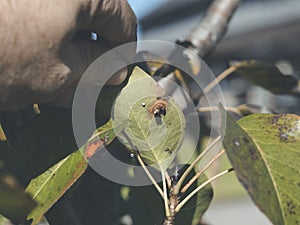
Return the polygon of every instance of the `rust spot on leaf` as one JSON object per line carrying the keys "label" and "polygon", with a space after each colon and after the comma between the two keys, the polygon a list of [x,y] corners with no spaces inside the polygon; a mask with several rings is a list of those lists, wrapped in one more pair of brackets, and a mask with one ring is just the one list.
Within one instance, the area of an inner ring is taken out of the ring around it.
{"label": "rust spot on leaf", "polygon": [[284,132],[279,132],[279,136],[278,134],[280,141],[281,142],[287,142],[288,140],[288,134]]}
{"label": "rust spot on leaf", "polygon": [[250,142],[248,138],[244,137],[242,137],[242,139],[245,144],[249,144]]}
{"label": "rust spot on leaf", "polygon": [[296,215],[296,210],[295,212],[296,206],[292,200],[287,202],[288,213],[291,215],[291,214]]}
{"label": "rust spot on leaf", "polygon": [[292,120],[288,114],[280,114],[278,115],[273,116],[270,118],[270,122],[275,129],[277,129],[278,133],[275,137],[279,138],[279,141],[282,142],[286,143],[287,142],[295,142],[295,138],[291,134],[295,132],[295,129],[297,129],[297,126],[292,124]]}
{"label": "rust spot on leaf", "polygon": [[274,115],[276,116],[271,117],[270,121],[273,126],[276,126],[279,119],[279,115]]}
{"label": "rust spot on leaf", "polygon": [[256,150],[253,148],[249,148],[248,150],[251,156],[251,159],[254,161],[256,161],[258,158]]}
{"label": "rust spot on leaf", "polygon": [[90,159],[97,151],[99,148],[103,147],[104,143],[104,141],[100,140],[99,140],[89,143],[85,149],[85,157],[86,159]]}

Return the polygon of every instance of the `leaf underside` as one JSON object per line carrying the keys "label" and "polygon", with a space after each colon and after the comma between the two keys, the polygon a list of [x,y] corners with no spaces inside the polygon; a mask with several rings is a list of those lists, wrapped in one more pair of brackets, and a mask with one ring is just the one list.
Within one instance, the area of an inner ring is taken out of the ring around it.
{"label": "leaf underside", "polygon": [[288,94],[298,96],[300,95],[300,82],[297,78],[290,75],[286,75],[282,74],[280,70],[276,67],[272,65],[266,64],[266,63],[254,60],[247,60],[243,61],[232,63],[236,68],[236,72],[240,74],[244,78],[253,84],[260,86],[270,91],[275,94]]}
{"label": "leaf underside", "polygon": [[[160,166],[167,168],[175,157],[176,150],[180,147],[184,136],[185,120],[181,110],[177,104],[163,89],[159,87],[156,81],[137,66],[133,72],[126,87],[122,90],[115,103],[113,110],[113,127],[124,127],[116,135],[120,138],[127,148],[131,150],[138,150],[141,156],[146,163],[157,168]],[[160,113],[155,116],[153,111],[161,109]]]}

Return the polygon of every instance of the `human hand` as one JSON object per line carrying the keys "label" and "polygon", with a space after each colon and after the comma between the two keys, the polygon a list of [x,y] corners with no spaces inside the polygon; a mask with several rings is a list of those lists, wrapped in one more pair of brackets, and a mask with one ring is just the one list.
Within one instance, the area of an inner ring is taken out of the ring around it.
{"label": "human hand", "polygon": [[[78,81],[89,65],[99,56],[113,47],[136,40],[136,18],[126,0],[94,1],[88,0],[63,0],[43,1],[25,0],[17,2],[7,0],[2,0],[0,5],[0,110],[15,110],[34,103],[47,103],[51,102],[55,105],[69,106]],[[123,81],[127,74],[127,70],[121,70],[109,80],[108,84],[117,85]],[[94,41],[90,39],[91,31],[96,33],[108,42],[110,47],[100,40]],[[127,58],[134,57],[135,49],[128,53]]]}

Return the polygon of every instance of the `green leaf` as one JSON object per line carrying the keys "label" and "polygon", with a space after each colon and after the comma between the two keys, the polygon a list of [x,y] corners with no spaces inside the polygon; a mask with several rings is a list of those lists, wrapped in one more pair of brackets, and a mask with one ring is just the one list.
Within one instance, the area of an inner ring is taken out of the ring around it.
{"label": "green leaf", "polygon": [[0,216],[0,224],[3,225],[13,225],[11,221],[5,217],[1,215]]}
{"label": "green leaf", "polygon": [[184,134],[185,120],[181,110],[174,100],[159,86],[155,80],[138,67],[136,67],[133,72],[126,87],[121,92],[117,98],[113,110],[113,127],[123,127],[116,134],[126,146],[129,150],[139,150],[144,161],[148,164],[157,167],[162,166],[166,169],[173,160],[176,152],[182,143]]}
{"label": "green leaf", "polygon": [[270,91],[275,94],[286,94],[295,95],[299,96],[300,92],[300,81],[296,78],[292,76],[282,74],[277,67],[258,61],[252,60],[247,61],[243,61],[232,63],[232,65],[236,67],[236,72],[240,74],[244,78],[255,85],[260,86]]}
{"label": "green leaf", "polygon": [[[82,147],[83,152],[82,152],[86,159],[88,160],[93,156],[94,156],[97,151],[101,149],[101,147],[108,145],[114,140],[116,136],[114,130],[112,126],[112,120],[109,120],[108,122],[99,128],[94,132],[92,136],[87,142],[87,143],[83,149]],[[119,128],[114,128],[117,129]]]}
{"label": "green leaf", "polygon": [[12,221],[17,224],[23,223],[26,219],[27,214],[34,208],[36,204],[28,194],[25,194],[23,189],[19,187],[19,186],[16,182],[11,176],[7,175],[2,175],[0,178],[0,214],[1,214],[8,218]]}
{"label": "green leaf", "polygon": [[44,173],[31,181],[29,185],[26,190],[26,192],[32,194],[33,198],[39,205],[28,215],[27,219],[33,219],[32,225],[36,224],[42,219],[44,215],[53,204],[72,186],[85,171],[87,167],[87,162],[84,158],[79,150],[78,150],[67,157],[52,167]]}
{"label": "green leaf", "polygon": [[87,144],[58,163],[36,178],[31,181],[26,190],[26,192],[31,194],[38,205],[29,215],[26,219],[33,219],[32,225],[36,224],[42,219],[44,215],[50,208],[81,176],[86,170],[88,165],[87,160],[89,160],[102,146],[110,144],[115,137],[112,128],[111,121],[110,121],[104,125],[97,130],[87,143]]}
{"label": "green leaf", "polygon": [[279,115],[267,114],[253,114],[242,119],[237,123],[227,114],[227,123],[224,142],[228,157],[232,164],[240,181],[248,192],[256,204],[268,217],[275,225],[291,225],[300,223],[300,125],[300,117],[296,115],[286,114]]}

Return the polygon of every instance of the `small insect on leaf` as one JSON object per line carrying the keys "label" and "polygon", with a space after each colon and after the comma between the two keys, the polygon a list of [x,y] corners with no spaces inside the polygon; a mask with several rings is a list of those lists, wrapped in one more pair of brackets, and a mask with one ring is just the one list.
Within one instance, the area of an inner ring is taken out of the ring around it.
{"label": "small insect on leaf", "polygon": [[157,97],[156,101],[155,101],[150,105],[148,109],[149,113],[155,117],[161,117],[161,115],[163,115],[165,116],[167,112],[167,106],[168,104],[166,100],[160,97]]}
{"label": "small insect on leaf", "polygon": [[173,153],[168,147],[165,151],[170,155]]}

